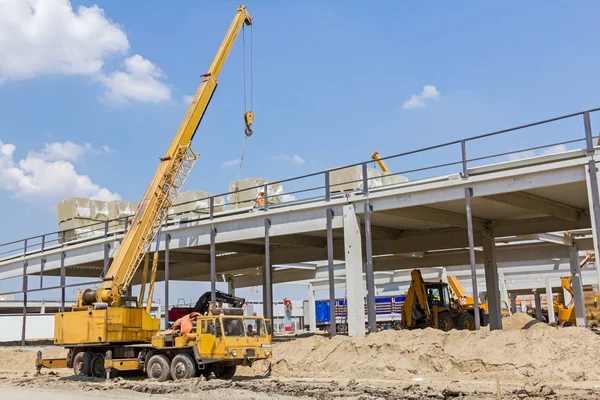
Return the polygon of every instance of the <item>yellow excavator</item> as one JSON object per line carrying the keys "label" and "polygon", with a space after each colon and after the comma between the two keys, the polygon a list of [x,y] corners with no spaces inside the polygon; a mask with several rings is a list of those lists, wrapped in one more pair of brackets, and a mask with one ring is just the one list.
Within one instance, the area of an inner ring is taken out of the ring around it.
{"label": "yellow excavator", "polygon": [[[191,332],[175,331],[159,333],[160,320],[149,315],[158,265],[158,245],[160,241],[160,230],[169,210],[188,176],[197,158],[191,146],[192,140],[216,89],[220,72],[238,34],[244,27],[253,24],[245,6],[240,5],[212,64],[203,79],[166,154],[160,160],[158,168],[115,255],[114,259],[99,288],[85,290],[78,295],[77,304],[69,310],[55,314],[54,344],[64,346],[68,351],[67,357],[62,359],[43,359],[40,352],[36,361],[38,372],[43,368],[72,367],[75,374],[101,377],[125,370],[143,370],[154,380],[183,379],[200,374],[214,373],[218,377],[228,378],[234,375],[236,365],[251,365],[254,360],[271,358],[270,322],[261,317],[244,317],[239,309],[216,309],[212,303],[205,315],[195,316],[196,326]],[[148,295],[144,309],[144,289],[140,290],[140,298],[126,296],[134,275],[145,257],[142,288],[145,288],[149,260],[147,255],[153,242],[157,242],[153,258]],[[247,109],[244,115],[246,136],[250,136],[254,114]]]}
{"label": "yellow excavator", "polygon": [[[571,301],[567,304],[565,304],[563,293],[559,294],[554,302],[555,311],[557,315],[558,323],[563,326],[571,326],[576,324],[576,315],[574,299],[576,295],[572,287],[572,277],[561,277],[561,287],[571,295]],[[584,292],[585,299],[584,299],[586,311],[586,320],[589,328],[599,328],[600,314],[595,305],[594,298],[597,296],[591,291]],[[594,252],[588,252],[585,257],[580,263],[580,268],[582,269],[586,266],[588,262],[595,261],[595,256]],[[535,315],[535,308],[531,308],[532,315]]]}
{"label": "yellow excavator", "polygon": [[443,282],[425,282],[420,271],[416,269],[411,272],[411,284],[407,293],[401,312],[401,328],[406,329],[411,329],[431,327],[445,331],[453,329],[466,330],[475,330],[475,321],[473,315],[457,303],[452,301],[448,284]]}

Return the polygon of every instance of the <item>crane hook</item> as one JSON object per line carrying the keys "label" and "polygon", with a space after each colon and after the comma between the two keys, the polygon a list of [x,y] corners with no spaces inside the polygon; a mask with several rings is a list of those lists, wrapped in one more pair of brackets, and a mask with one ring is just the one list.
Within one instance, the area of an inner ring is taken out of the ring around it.
{"label": "crane hook", "polygon": [[246,111],[244,115],[244,119],[246,127],[245,129],[245,133],[246,137],[250,137],[253,133],[251,126],[253,122],[254,117],[254,113],[251,111]]}

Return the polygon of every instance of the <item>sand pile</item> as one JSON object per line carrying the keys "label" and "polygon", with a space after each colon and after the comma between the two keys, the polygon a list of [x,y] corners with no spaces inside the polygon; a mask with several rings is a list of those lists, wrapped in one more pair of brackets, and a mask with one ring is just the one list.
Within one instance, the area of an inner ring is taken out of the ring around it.
{"label": "sand pile", "polygon": [[66,357],[67,351],[62,348],[54,347],[50,347],[41,349],[37,348],[27,348],[23,349],[19,348],[4,347],[0,347],[0,371],[35,371],[35,361],[38,350],[42,350],[44,358],[62,358]]}
{"label": "sand pile", "polygon": [[[514,320],[506,320],[510,330],[489,332],[453,331],[447,333],[432,329],[407,331],[384,331],[361,338],[338,336],[331,339],[319,336],[276,344],[274,350],[273,375],[283,377],[325,377],[354,379],[369,378],[393,379],[425,375],[429,376],[460,377],[468,379],[500,377],[504,379],[520,379],[529,378],[573,381],[600,378],[596,365],[600,359],[600,338],[589,330],[580,328],[555,328],[542,324],[531,324],[535,329],[522,329],[532,322],[518,315]],[[263,370],[264,366],[255,366],[256,371]]]}
{"label": "sand pile", "polygon": [[529,315],[525,313],[516,313],[511,316],[502,320],[504,330],[512,331],[516,330],[529,329],[552,329],[547,324],[537,320]]}

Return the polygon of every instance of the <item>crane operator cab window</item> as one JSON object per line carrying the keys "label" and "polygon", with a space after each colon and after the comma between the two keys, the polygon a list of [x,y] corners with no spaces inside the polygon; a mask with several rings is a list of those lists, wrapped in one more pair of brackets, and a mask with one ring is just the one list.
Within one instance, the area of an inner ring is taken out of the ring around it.
{"label": "crane operator cab window", "polygon": [[251,337],[262,337],[266,336],[266,328],[262,319],[257,319],[245,318],[244,321],[246,328],[246,336]]}
{"label": "crane operator cab window", "polygon": [[201,333],[204,334],[210,334],[216,337],[221,337],[221,327],[219,321],[215,319],[210,319],[208,320],[202,320],[201,323]]}
{"label": "crane operator cab window", "polygon": [[449,294],[446,286],[442,285],[437,285],[435,286],[431,286],[427,288],[427,300],[430,306],[436,306],[445,308],[449,308],[450,304],[449,303]]}
{"label": "crane operator cab window", "polygon": [[223,318],[223,326],[226,337],[241,337],[245,336],[243,318]]}

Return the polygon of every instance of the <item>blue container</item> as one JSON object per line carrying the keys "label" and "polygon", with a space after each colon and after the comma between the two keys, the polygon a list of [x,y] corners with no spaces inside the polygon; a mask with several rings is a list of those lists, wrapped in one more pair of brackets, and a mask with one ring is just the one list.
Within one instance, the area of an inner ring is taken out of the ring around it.
{"label": "blue container", "polygon": [[328,300],[319,300],[315,302],[315,306],[316,310],[315,309],[316,321],[317,323],[321,323],[330,322],[330,305]]}

